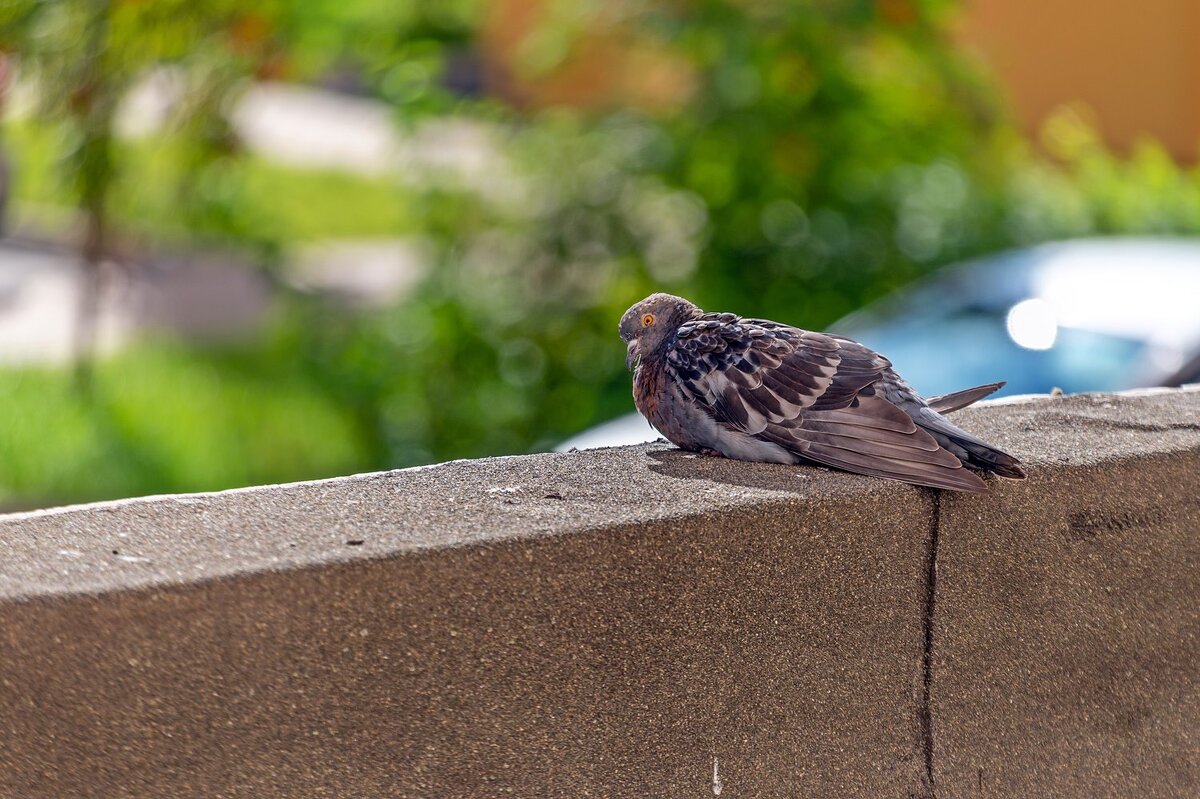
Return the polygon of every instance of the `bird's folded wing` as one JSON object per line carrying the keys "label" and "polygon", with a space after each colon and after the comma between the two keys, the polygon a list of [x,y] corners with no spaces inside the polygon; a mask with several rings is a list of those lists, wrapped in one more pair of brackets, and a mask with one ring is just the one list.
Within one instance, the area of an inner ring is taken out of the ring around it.
{"label": "bird's folded wing", "polygon": [[703,317],[680,328],[676,341],[667,354],[667,370],[688,395],[710,408],[718,422],[754,436],[769,426],[797,419],[808,410],[840,409],[852,404],[859,392],[875,381],[890,364],[885,358],[854,342],[759,320],[725,320]]}
{"label": "bird's folded wing", "polygon": [[854,341],[759,320],[709,315],[683,325],[666,357],[667,371],[686,393],[710,411],[717,424],[778,444],[791,453],[815,462],[864,474],[961,491],[986,491],[986,484],[914,422],[910,415],[875,393],[874,385],[891,365],[887,359]]}
{"label": "bird's folded wing", "polygon": [[881,397],[865,395],[847,409],[827,411],[806,411],[803,418],[792,424],[769,425],[759,436],[811,461],[859,473],[939,488],[976,492],[987,491],[986,484],[979,476],[964,468],[960,460],[942,447],[905,413]]}

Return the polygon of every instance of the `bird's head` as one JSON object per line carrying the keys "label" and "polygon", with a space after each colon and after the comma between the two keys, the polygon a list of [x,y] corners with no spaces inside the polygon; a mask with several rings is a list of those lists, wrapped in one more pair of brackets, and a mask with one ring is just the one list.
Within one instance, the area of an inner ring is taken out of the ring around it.
{"label": "bird's head", "polygon": [[619,325],[620,336],[627,344],[627,366],[632,369],[639,359],[659,350],[669,339],[681,324],[700,315],[701,310],[685,299],[668,294],[656,293],[633,305],[623,316]]}

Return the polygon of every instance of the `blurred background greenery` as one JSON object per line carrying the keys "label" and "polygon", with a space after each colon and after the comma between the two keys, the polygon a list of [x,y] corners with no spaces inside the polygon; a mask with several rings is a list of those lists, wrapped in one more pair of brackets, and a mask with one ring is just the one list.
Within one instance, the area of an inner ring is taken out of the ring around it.
{"label": "blurred background greenery", "polygon": [[[984,63],[964,49],[955,32],[962,9],[950,0],[717,1],[419,0],[268,0],[251,6],[231,0],[0,0],[0,93],[7,242],[0,268],[45,251],[81,267],[61,301],[70,305],[67,349],[36,358],[7,354],[0,377],[0,509],[152,493],[205,490],[540,449],[632,407],[616,322],[627,305],[656,289],[683,294],[705,307],[778,318],[816,329],[942,264],[1011,246],[1101,232],[1200,232],[1200,176],[1149,137],[1111,150],[1083,107],[1065,105],[1028,136]],[[215,323],[190,327],[139,316],[106,339],[110,317],[145,295],[150,276],[192,270],[221,285],[233,269],[248,273],[263,297],[239,324],[224,324],[218,311],[248,294],[238,287],[183,294],[193,316],[212,304]],[[326,157],[348,141],[325,123],[359,118],[384,123],[385,139],[363,140],[361,160]],[[260,137],[255,126],[288,98],[312,107],[278,138]],[[371,272],[344,260],[350,253],[384,253],[384,265]],[[204,272],[195,263],[216,260],[230,269]]]}

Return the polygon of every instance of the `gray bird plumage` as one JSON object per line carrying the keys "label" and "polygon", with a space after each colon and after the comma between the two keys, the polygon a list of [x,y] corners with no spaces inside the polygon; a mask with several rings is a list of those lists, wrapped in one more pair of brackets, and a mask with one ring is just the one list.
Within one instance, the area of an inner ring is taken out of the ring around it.
{"label": "gray bird plumage", "polygon": [[850,339],[801,329],[766,320],[742,318],[730,313],[705,313],[685,299],[657,293],[630,308],[621,320],[620,333],[628,346],[628,362],[634,369],[634,399],[639,411],[668,439],[684,449],[708,452],[743,460],[788,463],[816,463],[859,473],[944,489],[979,492],[988,489],[975,470],[987,470],[1016,480],[1025,476],[1018,461],[950,423],[940,414],[960,409],[997,390],[1002,382],[925,400],[893,370],[887,358]]}

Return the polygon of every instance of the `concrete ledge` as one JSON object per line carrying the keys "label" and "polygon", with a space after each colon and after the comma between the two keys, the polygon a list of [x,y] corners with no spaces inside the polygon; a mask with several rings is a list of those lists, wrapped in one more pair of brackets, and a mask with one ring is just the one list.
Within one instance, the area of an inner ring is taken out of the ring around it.
{"label": "concrete ledge", "polygon": [[453,463],[436,467],[207,495],[155,498],[0,517],[5,560],[0,569],[0,796],[635,796],[685,795],[776,796],[1176,796],[1196,794],[1200,767],[1200,391],[1032,400],[962,412],[960,422],[1024,458],[1031,478],[997,484],[987,497],[951,495],[832,472],[691,457],[665,445]]}

